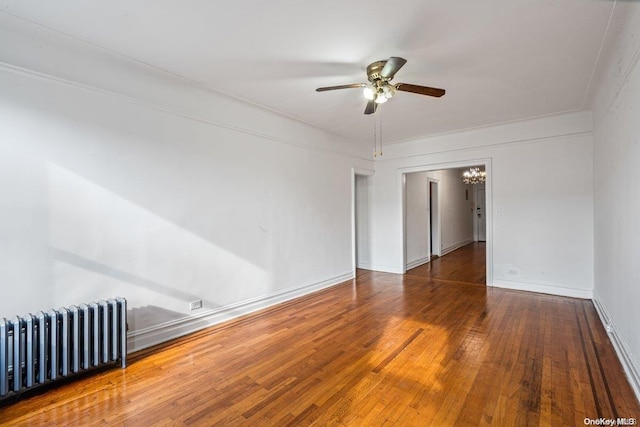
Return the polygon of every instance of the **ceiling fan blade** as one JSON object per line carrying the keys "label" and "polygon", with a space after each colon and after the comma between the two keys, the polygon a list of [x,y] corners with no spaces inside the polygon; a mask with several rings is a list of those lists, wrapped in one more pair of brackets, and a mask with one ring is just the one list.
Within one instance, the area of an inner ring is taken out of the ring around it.
{"label": "ceiling fan blade", "polygon": [[352,84],[342,85],[326,87],[321,87],[316,89],[317,92],[327,91],[334,90],[342,89],[357,88],[362,88],[366,86],[368,86],[364,83],[356,83]]}
{"label": "ceiling fan blade", "polygon": [[391,80],[395,75],[400,68],[405,65],[407,61],[405,59],[398,57],[390,57],[384,66],[380,73],[381,76],[386,79]]}
{"label": "ceiling fan blade", "polygon": [[377,108],[377,102],[376,104],[374,100],[369,100],[366,106],[364,114],[374,114]]}
{"label": "ceiling fan blade", "polygon": [[437,88],[416,85],[403,83],[399,83],[395,85],[397,90],[415,93],[418,94],[431,96],[436,97],[440,97],[445,94],[445,90]]}

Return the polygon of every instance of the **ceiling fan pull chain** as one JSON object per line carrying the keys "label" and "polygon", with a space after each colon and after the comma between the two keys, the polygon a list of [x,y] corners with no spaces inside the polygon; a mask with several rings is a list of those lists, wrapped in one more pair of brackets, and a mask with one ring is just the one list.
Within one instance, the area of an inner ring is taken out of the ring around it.
{"label": "ceiling fan pull chain", "polygon": [[376,121],[376,117],[377,116],[373,115],[373,136],[374,136],[373,140],[374,144],[373,149],[373,153],[374,159],[377,155],[377,144]]}
{"label": "ceiling fan pull chain", "polygon": [[380,129],[379,128],[380,142],[380,154],[378,155],[382,156],[383,155],[382,142],[382,111],[380,111],[379,123]]}

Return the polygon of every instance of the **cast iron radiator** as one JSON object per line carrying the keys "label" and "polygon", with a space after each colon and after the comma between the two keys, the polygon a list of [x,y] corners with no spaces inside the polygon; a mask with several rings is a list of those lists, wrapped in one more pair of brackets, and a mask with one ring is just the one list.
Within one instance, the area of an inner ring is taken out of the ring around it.
{"label": "cast iron radiator", "polygon": [[126,299],[116,298],[47,311],[11,319],[0,318],[0,400],[19,394],[26,390],[110,364],[126,367],[127,339]]}

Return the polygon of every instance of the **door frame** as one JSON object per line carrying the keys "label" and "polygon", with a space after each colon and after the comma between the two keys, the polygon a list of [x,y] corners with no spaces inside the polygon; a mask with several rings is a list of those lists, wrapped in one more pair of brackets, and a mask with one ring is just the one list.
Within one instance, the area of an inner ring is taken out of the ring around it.
{"label": "door frame", "polygon": [[[430,260],[434,255],[441,256],[441,239],[442,235],[441,224],[440,184],[440,180],[431,177],[427,177],[428,198],[430,207],[429,212],[429,240],[430,238],[428,255]],[[436,201],[436,209],[435,222],[434,219],[434,214],[431,202],[433,195],[431,191],[431,185],[432,183],[436,185],[435,197]],[[434,236],[434,227],[435,229],[435,239]]]}
{"label": "door frame", "polygon": [[357,215],[356,208],[356,176],[365,176],[370,179],[375,173],[374,170],[362,169],[351,167],[351,224],[352,234],[351,238],[352,242],[352,271],[353,277],[356,277],[357,263],[357,234],[356,225],[357,220],[356,215]]}
{"label": "door frame", "polygon": [[[476,188],[474,192],[474,237],[475,241],[479,241],[486,242],[486,188]],[[479,195],[480,191],[483,191],[485,195],[484,199],[485,205],[482,213],[483,217],[484,225],[484,240],[480,240],[480,222],[477,216],[477,210],[480,198]]]}
{"label": "door frame", "polygon": [[399,273],[406,274],[407,257],[406,218],[406,174],[417,172],[425,172],[449,169],[465,168],[475,166],[483,166],[486,173],[485,189],[486,247],[486,286],[493,286],[493,236],[492,203],[492,175],[491,158],[481,158],[455,162],[447,162],[421,165],[397,169],[397,186],[398,200],[401,222],[401,227],[398,232],[401,237],[402,244],[400,269]]}

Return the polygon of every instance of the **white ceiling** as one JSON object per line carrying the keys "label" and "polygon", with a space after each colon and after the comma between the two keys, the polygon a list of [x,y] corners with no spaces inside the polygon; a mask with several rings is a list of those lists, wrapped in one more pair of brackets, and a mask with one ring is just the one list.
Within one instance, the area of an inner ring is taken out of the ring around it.
{"label": "white ceiling", "polygon": [[103,1],[71,0],[0,0],[0,10],[178,75],[210,88],[244,99],[356,141],[370,141],[373,130],[372,116],[363,115],[365,101],[359,89],[316,93],[316,87],[366,81],[365,68],[370,62],[398,55],[409,60],[393,81],[445,88],[447,94],[440,99],[401,92],[378,110],[382,118],[385,144],[425,136],[585,108],[587,98],[614,1],[600,0],[466,0],[459,1],[399,0],[390,3],[376,0],[272,0],[268,1],[154,0],[119,0]]}

